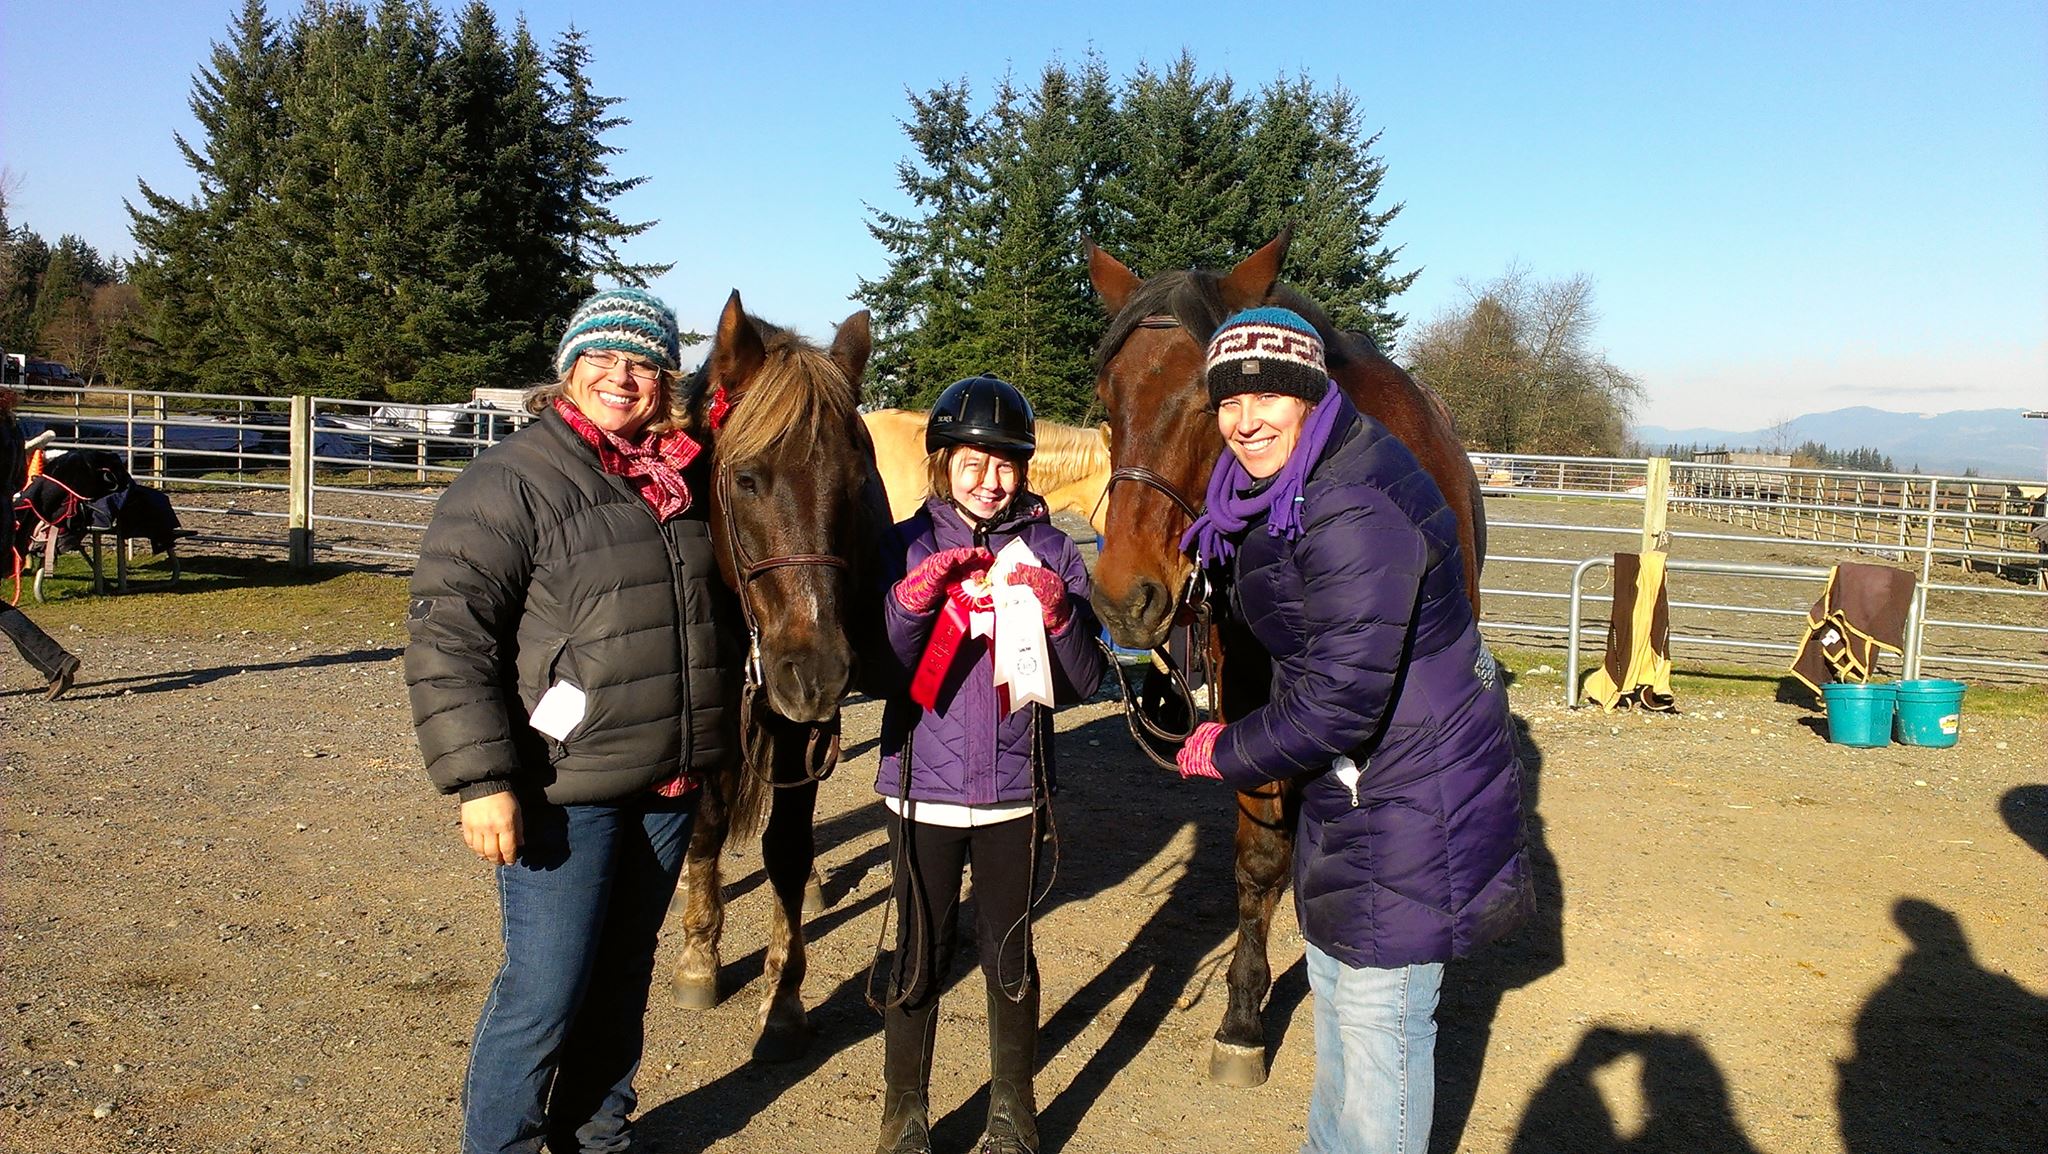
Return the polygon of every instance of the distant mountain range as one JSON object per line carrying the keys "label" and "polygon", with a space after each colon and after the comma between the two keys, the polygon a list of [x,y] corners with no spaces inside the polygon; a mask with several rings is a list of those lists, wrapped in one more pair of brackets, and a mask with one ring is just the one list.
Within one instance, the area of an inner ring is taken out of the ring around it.
{"label": "distant mountain range", "polygon": [[2044,474],[2044,452],[2048,452],[2048,420],[2023,420],[2021,409],[1966,410],[1935,414],[1896,413],[1860,406],[1796,417],[1781,427],[1744,431],[1640,425],[1633,430],[1637,441],[1654,450],[1670,446],[1728,447],[1787,451],[1805,441],[1816,441],[1835,451],[1869,447],[1891,457],[1898,470],[1958,475],[1973,467],[1981,476],[2040,481]]}

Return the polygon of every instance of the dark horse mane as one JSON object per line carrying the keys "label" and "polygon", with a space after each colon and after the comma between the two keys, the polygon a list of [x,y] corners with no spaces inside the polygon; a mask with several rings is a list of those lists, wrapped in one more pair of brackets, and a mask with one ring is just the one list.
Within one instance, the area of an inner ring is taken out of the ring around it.
{"label": "dark horse mane", "polygon": [[[1094,369],[1099,378],[1129,337],[1149,316],[1171,316],[1204,347],[1230,313],[1222,298],[1221,274],[1203,269],[1165,271],[1144,281],[1113,320],[1095,352]],[[1311,323],[1323,340],[1332,370],[1348,364],[1364,355],[1379,353],[1376,344],[1368,333],[1338,330],[1323,307],[1294,287],[1276,282],[1261,303],[1290,309]]]}

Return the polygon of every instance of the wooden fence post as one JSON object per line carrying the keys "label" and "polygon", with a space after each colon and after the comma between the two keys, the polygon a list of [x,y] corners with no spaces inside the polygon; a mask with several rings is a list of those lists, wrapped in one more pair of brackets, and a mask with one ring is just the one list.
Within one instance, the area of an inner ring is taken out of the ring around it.
{"label": "wooden fence post", "polygon": [[1662,457],[1652,457],[1647,461],[1641,543],[1641,552],[1645,553],[1666,548],[1668,544],[1667,520],[1670,471],[1670,459]]}
{"label": "wooden fence post", "polygon": [[290,399],[289,454],[289,541],[290,563],[293,568],[308,568],[312,563],[313,535],[312,526],[313,443],[312,398],[298,394]]}

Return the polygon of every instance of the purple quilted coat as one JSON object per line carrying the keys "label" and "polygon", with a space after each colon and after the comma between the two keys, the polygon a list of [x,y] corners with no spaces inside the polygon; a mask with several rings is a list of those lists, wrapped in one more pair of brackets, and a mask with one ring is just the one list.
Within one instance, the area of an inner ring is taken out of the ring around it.
{"label": "purple quilted coat", "polygon": [[[965,805],[1028,801],[1034,798],[1031,757],[1036,726],[1044,754],[1048,789],[1053,783],[1053,749],[1050,710],[1022,709],[1000,716],[987,643],[965,638],[940,692],[937,709],[927,712],[910,699],[907,687],[939,617],[938,610],[916,615],[902,608],[893,594],[893,582],[934,552],[976,544],[972,531],[950,504],[933,498],[913,516],[896,526],[885,542],[883,560],[891,576],[883,607],[895,688],[886,704],[880,743],[882,754],[876,790],[886,796],[899,796],[904,747],[909,737],[912,769],[908,795],[915,800]],[[1083,700],[1097,689],[1104,671],[1104,656],[1095,639],[1100,629],[1088,600],[1089,586],[1083,559],[1071,540],[1051,524],[1043,500],[1024,490],[982,543],[993,553],[1020,537],[1044,565],[1063,577],[1073,616],[1064,629],[1048,639],[1056,700],[1062,705]]]}
{"label": "purple quilted coat", "polygon": [[[1303,534],[1293,541],[1271,535],[1260,517],[1237,540],[1230,605],[1274,658],[1270,702],[1227,724],[1214,747],[1214,765],[1239,789],[1305,775],[1294,868],[1297,913],[1304,935],[1322,951],[1354,967],[1391,967],[1459,958],[1512,929],[1534,905],[1524,836],[1521,779],[1504,685],[1482,647],[1465,591],[1457,521],[1431,477],[1394,435],[1340,397],[1344,407],[1303,492]],[[1354,789],[1330,769],[1338,755],[1348,755],[1361,769]]]}

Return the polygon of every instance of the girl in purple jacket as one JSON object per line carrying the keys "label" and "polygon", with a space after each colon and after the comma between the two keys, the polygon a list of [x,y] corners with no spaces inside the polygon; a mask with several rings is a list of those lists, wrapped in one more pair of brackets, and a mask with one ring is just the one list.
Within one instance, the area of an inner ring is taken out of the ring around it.
{"label": "girl in purple jacket", "polygon": [[965,635],[947,660],[946,605],[963,580],[984,575],[1000,549],[1021,540],[1041,564],[1012,570],[1009,582],[1030,588],[1040,605],[1057,702],[1074,703],[1094,692],[1104,669],[1083,561],[1075,545],[1050,523],[1045,503],[1025,486],[1036,435],[1032,411],[1019,389],[985,375],[956,382],[939,395],[927,425],[929,495],[922,509],[893,529],[884,558],[898,575],[883,601],[891,654],[904,679],[885,707],[877,788],[889,809],[897,938],[884,1018],[885,1092],[879,1152],[929,1154],[928,1088],[940,985],[952,966],[963,867],[972,864],[990,1026],[991,1080],[983,1154],[1035,1154],[1038,1147],[1033,1086],[1040,999],[1029,917],[1040,825],[1054,780],[1051,710],[1036,704],[1010,711],[996,684],[987,642]]}
{"label": "girl in purple jacket", "polygon": [[1303,1154],[1422,1154],[1428,1146],[1434,1096],[1435,1012],[1445,963],[1503,935],[1525,916],[1533,901],[1522,823],[1521,773],[1503,682],[1480,638],[1465,590],[1456,517],[1430,475],[1387,429],[1358,410],[1326,374],[1321,339],[1308,321],[1288,309],[1258,308],[1234,315],[1207,346],[1206,379],[1225,446],[1209,485],[1205,511],[1183,541],[1200,562],[1227,570],[1231,608],[1274,659],[1270,700],[1226,724],[1199,726],[1178,755],[1182,775],[1219,778],[1241,789],[1299,778],[1302,786],[1292,879],[1314,1001],[1316,1064]]}

